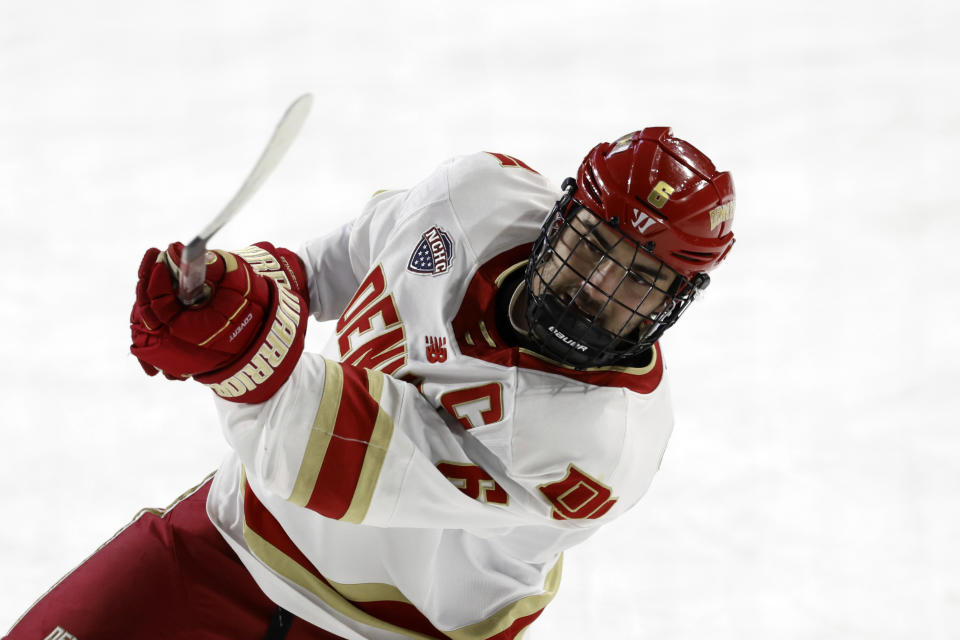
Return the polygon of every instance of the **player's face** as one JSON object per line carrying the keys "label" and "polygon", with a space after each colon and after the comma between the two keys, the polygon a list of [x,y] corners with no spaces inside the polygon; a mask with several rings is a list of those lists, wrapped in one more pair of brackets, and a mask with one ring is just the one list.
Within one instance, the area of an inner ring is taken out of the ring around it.
{"label": "player's face", "polygon": [[649,320],[665,310],[669,299],[667,292],[678,275],[661,262],[584,208],[579,208],[553,241],[554,251],[545,264],[540,267],[541,280],[534,281],[538,296],[548,287],[564,303],[573,302],[585,315],[598,321],[605,330],[625,336],[643,325],[653,324]]}

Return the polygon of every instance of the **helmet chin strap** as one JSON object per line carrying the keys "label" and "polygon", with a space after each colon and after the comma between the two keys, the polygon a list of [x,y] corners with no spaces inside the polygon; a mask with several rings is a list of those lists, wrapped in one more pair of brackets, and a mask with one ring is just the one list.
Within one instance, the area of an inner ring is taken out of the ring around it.
{"label": "helmet chin strap", "polygon": [[508,306],[508,319],[513,329],[518,335],[528,337],[530,332],[526,317],[527,302],[528,300],[526,283],[525,279],[521,279],[511,294]]}

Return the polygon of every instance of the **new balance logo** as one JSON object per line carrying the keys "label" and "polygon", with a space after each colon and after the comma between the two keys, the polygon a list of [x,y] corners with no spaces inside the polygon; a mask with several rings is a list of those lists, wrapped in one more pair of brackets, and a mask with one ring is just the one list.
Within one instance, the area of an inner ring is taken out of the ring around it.
{"label": "new balance logo", "polygon": [[79,640],[76,636],[72,635],[62,628],[58,626],[43,640]]}
{"label": "new balance logo", "polygon": [[447,349],[446,347],[447,339],[438,337],[428,336],[426,339],[426,355],[428,362],[432,363],[445,362],[447,358]]}

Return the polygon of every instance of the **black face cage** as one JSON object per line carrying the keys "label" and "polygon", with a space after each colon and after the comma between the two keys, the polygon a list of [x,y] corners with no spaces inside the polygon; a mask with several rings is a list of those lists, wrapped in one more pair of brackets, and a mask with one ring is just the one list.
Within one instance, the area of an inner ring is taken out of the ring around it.
{"label": "black face cage", "polygon": [[[578,369],[622,363],[626,367],[633,358],[648,349],[679,318],[695,297],[710,282],[707,274],[698,274],[692,281],[677,274],[666,290],[653,285],[655,278],[641,275],[631,270],[634,258],[642,252],[657,262],[658,273],[674,272],[653,254],[654,242],[641,247],[594,214],[592,221],[578,219],[577,225],[571,224],[576,217],[570,214],[580,206],[573,198],[577,185],[573,178],[567,178],[562,185],[565,194],[555,205],[542,227],[525,273],[528,301],[526,315],[530,333],[542,354],[558,362]],[[605,261],[612,261],[622,274],[611,295],[607,295],[590,282]],[[640,300],[630,307],[617,297],[626,280],[636,280],[627,286],[650,286]],[[588,235],[601,224],[616,231],[616,244],[603,248]],[[602,319],[619,307],[625,319],[619,327],[604,328]],[[665,298],[654,310],[643,313],[639,310],[654,291]],[[630,248],[632,257],[627,265],[610,255],[621,244]],[[573,238],[573,245],[565,244],[566,258],[556,249],[562,237]],[[594,256],[593,265],[572,257],[579,253]],[[571,272],[579,284],[570,286]],[[584,293],[586,286],[595,290],[589,296]],[[567,282],[557,276],[564,272]]]}

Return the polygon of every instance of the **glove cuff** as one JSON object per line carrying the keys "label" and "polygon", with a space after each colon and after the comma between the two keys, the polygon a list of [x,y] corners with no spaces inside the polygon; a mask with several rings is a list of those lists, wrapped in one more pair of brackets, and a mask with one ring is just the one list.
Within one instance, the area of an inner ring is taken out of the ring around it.
{"label": "glove cuff", "polygon": [[[266,248],[254,245],[236,253],[258,274],[264,276],[270,283],[271,300],[269,310],[259,334],[251,343],[250,347],[227,367],[219,370],[194,376],[196,380],[211,388],[218,396],[234,402],[254,404],[266,401],[283,385],[292,373],[302,353],[309,311],[301,283],[305,281],[285,259],[282,265],[276,255]],[[275,250],[272,245],[263,244]]]}

